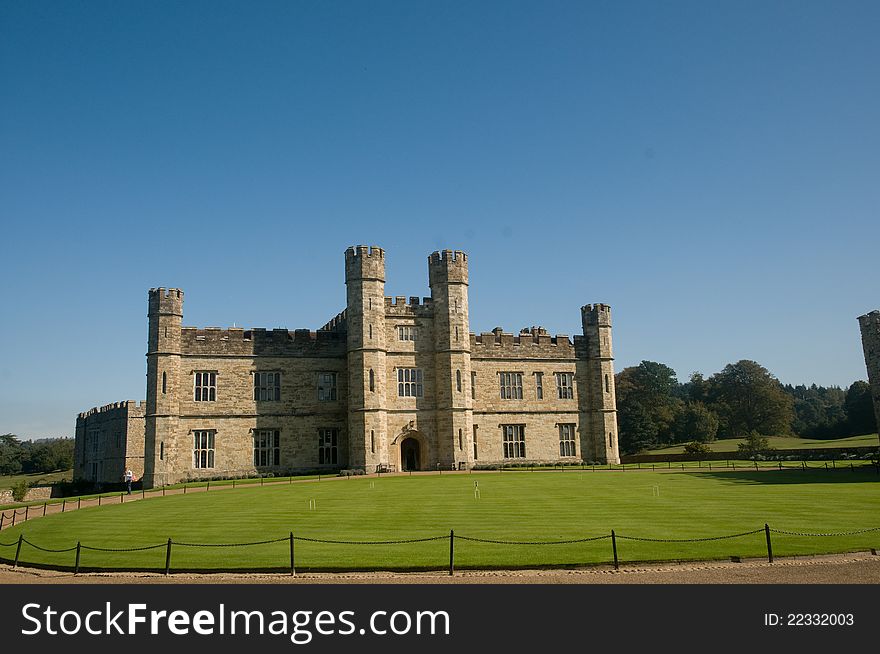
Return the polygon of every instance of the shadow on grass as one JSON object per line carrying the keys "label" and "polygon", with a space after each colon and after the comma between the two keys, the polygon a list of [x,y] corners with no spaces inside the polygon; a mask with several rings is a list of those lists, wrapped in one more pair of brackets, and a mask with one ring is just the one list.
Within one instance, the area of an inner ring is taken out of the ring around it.
{"label": "shadow on grass", "polygon": [[841,467],[835,469],[797,468],[784,468],[780,470],[768,469],[756,471],[727,471],[711,472],[704,470],[692,473],[714,478],[731,483],[748,484],[841,484],[875,482],[880,482],[880,473],[876,466],[860,466],[853,469]]}

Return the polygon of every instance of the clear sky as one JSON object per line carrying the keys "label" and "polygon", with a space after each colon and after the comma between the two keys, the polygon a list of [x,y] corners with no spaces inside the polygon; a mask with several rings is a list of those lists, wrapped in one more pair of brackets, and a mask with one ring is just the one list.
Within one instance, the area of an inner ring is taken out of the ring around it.
{"label": "clear sky", "polygon": [[684,381],[694,370],[710,374],[743,357],[759,361],[785,382],[847,385],[866,376],[856,316],[880,306],[880,2],[661,2],[385,2],[1,1],[0,8],[0,252],[3,264],[0,328],[0,431],[31,437],[72,434],[77,411],[145,394],[147,289],[175,285],[186,292],[184,325],[315,328],[344,308],[343,250],[354,243],[377,244],[387,249],[387,295],[427,295],[427,254],[436,249],[464,249],[470,256],[471,329],[476,332],[541,324],[552,333],[578,333],[582,303],[612,304],[617,370],[646,359],[670,364]]}

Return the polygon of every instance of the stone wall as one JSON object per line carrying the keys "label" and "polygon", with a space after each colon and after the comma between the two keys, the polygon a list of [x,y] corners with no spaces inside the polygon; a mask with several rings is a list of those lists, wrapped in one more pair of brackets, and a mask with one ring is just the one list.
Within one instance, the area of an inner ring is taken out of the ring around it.
{"label": "stone wall", "polygon": [[98,483],[121,483],[126,469],[131,469],[137,480],[143,475],[144,463],[144,437],[145,403],[128,400],[93,408],[77,415],[74,460],[74,479],[92,481]]}
{"label": "stone wall", "polygon": [[860,329],[867,372],[878,426],[880,426],[880,311],[875,310],[867,314],[859,317]]}
{"label": "stone wall", "polygon": [[[53,497],[53,487],[49,486],[44,487],[36,487],[28,490],[24,501],[27,502],[43,500],[47,500]],[[15,503],[12,492],[11,490],[0,490],[0,504],[10,504]]]}

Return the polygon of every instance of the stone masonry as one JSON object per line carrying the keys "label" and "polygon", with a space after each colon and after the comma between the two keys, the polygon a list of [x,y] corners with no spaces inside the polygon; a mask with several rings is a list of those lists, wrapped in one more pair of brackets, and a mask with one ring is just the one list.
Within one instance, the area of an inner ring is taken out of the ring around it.
{"label": "stone masonry", "polygon": [[869,383],[871,391],[877,424],[880,425],[880,311],[875,310],[858,318],[860,326],[863,348]]}
{"label": "stone masonry", "polygon": [[125,470],[131,469],[136,479],[140,479],[144,469],[144,446],[145,402],[123,401],[91,409],[78,415],[76,422],[74,460],[74,479],[91,481],[97,483],[122,483]]}
{"label": "stone masonry", "polygon": [[429,297],[385,297],[385,252],[379,247],[356,246],[345,250],[346,308],[318,330],[193,328],[182,326],[184,293],[179,289],[150,289],[148,303],[147,387],[143,439],[144,483],[148,488],[185,480],[272,473],[281,475],[316,469],[407,470],[464,469],[478,465],[547,462],[619,462],[609,305],[598,304],[581,307],[583,335],[551,335],[538,326],[508,334],[499,328],[480,334],[470,333],[468,257],[461,251],[436,251],[428,257]]}

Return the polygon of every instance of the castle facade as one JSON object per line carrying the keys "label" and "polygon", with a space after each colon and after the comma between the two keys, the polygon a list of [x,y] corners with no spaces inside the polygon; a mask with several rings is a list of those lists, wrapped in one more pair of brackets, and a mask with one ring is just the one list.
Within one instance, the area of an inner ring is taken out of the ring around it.
{"label": "castle facade", "polygon": [[619,462],[611,332],[611,310],[605,303],[581,307],[583,335],[550,335],[541,327],[512,334],[499,329],[479,334],[470,333],[467,254],[459,251],[434,252],[428,259],[429,297],[385,297],[385,251],[377,247],[357,246],[345,250],[346,308],[317,331],[182,327],[184,292],[179,289],[150,289],[148,304],[147,388],[143,422],[143,481],[148,488],[187,480],[272,472],[281,475],[314,469],[405,470],[465,469],[485,464],[546,462]]}
{"label": "castle facade", "polygon": [[880,426],[880,310],[875,310],[858,317],[868,380],[870,386],[877,425]]}

